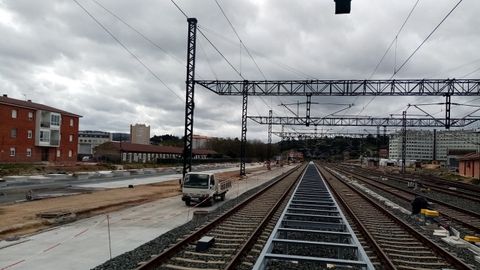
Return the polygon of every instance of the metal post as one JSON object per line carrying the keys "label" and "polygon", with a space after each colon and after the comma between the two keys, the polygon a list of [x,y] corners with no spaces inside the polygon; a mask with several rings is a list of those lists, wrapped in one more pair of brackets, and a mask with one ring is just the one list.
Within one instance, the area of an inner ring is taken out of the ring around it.
{"label": "metal post", "polygon": [[306,126],[308,127],[310,124],[310,119],[311,103],[311,94],[309,94],[307,95],[306,110]]}
{"label": "metal post", "polygon": [[111,242],[110,224],[109,219],[109,215],[107,215],[107,221],[108,235],[109,247],[109,251],[110,259],[112,259],[112,255]]}
{"label": "metal post", "polygon": [[405,173],[406,161],[406,148],[407,138],[406,119],[406,111],[403,111],[402,114],[403,121],[402,134],[402,173]]}
{"label": "metal post", "polygon": [[273,114],[272,110],[269,110],[269,115],[268,132],[268,139],[267,154],[267,158],[269,161],[271,154],[271,144],[272,138],[271,140],[272,130],[272,120]]}
{"label": "metal post", "polygon": [[436,148],[437,142],[436,129],[434,129],[433,132],[433,159],[431,160],[436,160]]}
{"label": "metal post", "polygon": [[377,137],[376,141],[377,147],[377,160],[379,163],[380,157],[380,126],[377,126]]}
{"label": "metal post", "polygon": [[382,143],[383,145],[388,147],[387,142],[386,132],[387,134],[387,128],[384,124],[383,129],[383,138]]}
{"label": "metal post", "polygon": [[[451,96],[450,94],[446,94],[445,96],[446,98],[445,107],[446,105],[445,116],[445,128],[448,129],[450,128],[451,124],[450,112],[451,110]],[[449,85],[449,88],[453,86]]]}
{"label": "metal post", "polygon": [[194,110],[194,98],[195,62],[196,42],[197,18],[188,18],[188,33],[187,56],[186,88],[185,118],[184,148],[183,153],[183,179],[186,173],[191,171],[192,153],[193,132]]}
{"label": "metal post", "polygon": [[248,83],[246,80],[243,86],[243,92],[242,113],[242,123],[241,138],[240,169],[240,175],[242,176],[246,175],[245,169],[246,157],[246,145],[247,123],[247,114],[248,92]]}

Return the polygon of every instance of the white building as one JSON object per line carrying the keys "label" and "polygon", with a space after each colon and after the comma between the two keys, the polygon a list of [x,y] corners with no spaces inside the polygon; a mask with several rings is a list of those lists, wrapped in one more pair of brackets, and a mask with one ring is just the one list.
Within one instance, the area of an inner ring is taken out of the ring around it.
{"label": "white building", "polygon": [[[480,151],[480,132],[469,130],[443,130],[439,131],[427,130],[407,130],[406,153],[406,160],[428,161],[432,160],[445,161],[447,160],[447,154],[449,150],[465,150]],[[398,160],[402,158],[402,131],[390,134],[389,147],[389,158]]]}
{"label": "white building", "polygon": [[81,155],[93,155],[94,153],[94,148],[101,144],[105,143],[106,142],[112,141],[112,137],[111,133],[107,132],[99,131],[94,131],[86,130],[84,131],[79,131],[78,148],[78,154]]}

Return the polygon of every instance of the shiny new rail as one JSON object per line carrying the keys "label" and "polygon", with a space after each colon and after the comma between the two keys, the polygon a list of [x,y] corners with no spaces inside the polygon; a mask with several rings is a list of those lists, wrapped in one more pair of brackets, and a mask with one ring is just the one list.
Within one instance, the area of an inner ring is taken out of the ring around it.
{"label": "shiny new rail", "polygon": [[288,203],[255,264],[253,270],[281,270],[338,269],[364,269],[373,270],[374,268],[363,248],[334,199],[332,194],[321,177],[313,162],[308,167]]}
{"label": "shiny new rail", "polygon": [[[157,256],[139,266],[136,270],[171,269],[234,269],[237,265],[242,257],[249,249],[270,219],[278,209],[289,193],[293,188],[299,177],[305,169],[305,165],[301,165],[293,169],[270,184],[261,190],[211,222],[202,226],[201,228],[187,236],[176,244],[170,247]],[[203,236],[211,236],[215,238],[215,244],[207,250],[202,252],[195,251],[195,243]]]}
{"label": "shiny new rail", "polygon": [[439,246],[421,234],[405,222],[401,220],[387,210],[381,205],[359,191],[354,186],[337,176],[332,170],[328,170],[319,165],[319,169],[339,201],[349,213],[357,223],[357,227],[361,228],[362,235],[368,242],[368,246],[373,249],[380,260],[384,269],[474,269]]}

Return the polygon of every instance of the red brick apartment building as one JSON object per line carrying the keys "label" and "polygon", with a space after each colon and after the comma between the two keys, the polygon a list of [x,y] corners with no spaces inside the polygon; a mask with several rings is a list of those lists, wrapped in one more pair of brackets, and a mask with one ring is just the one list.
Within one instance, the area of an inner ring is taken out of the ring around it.
{"label": "red brick apartment building", "polygon": [[30,100],[26,101],[10,98],[6,94],[0,97],[0,163],[18,163],[41,162],[43,161],[65,163],[76,162],[77,156],[79,121],[80,115],[75,114],[41,104],[35,103]]}

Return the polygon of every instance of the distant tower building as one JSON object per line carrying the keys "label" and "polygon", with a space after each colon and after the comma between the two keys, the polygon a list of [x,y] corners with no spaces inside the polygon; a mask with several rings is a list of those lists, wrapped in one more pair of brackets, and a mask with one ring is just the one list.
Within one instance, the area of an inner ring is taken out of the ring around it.
{"label": "distant tower building", "polygon": [[146,126],[145,124],[135,124],[134,126],[130,124],[130,135],[131,143],[136,144],[143,144],[147,145],[150,144],[150,126]]}
{"label": "distant tower building", "polygon": [[195,149],[206,149],[207,147],[207,143],[210,138],[210,137],[198,135],[193,135],[192,148]]}

